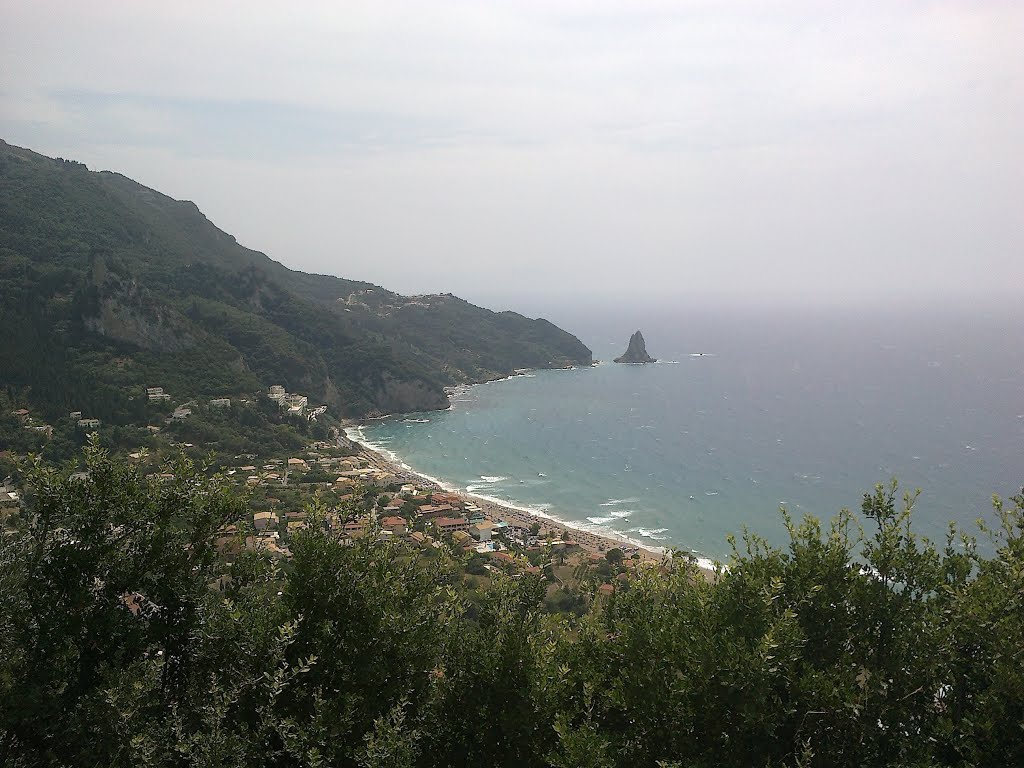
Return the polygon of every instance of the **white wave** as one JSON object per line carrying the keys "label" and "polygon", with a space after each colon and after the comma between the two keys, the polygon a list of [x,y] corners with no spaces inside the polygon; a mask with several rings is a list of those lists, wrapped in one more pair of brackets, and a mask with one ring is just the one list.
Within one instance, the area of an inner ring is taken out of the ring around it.
{"label": "white wave", "polygon": [[638,502],[636,498],[618,499],[612,498],[600,504],[599,506],[616,506],[621,504],[632,503]]}
{"label": "white wave", "polygon": [[448,492],[456,492],[459,487],[415,469],[401,459],[399,455],[389,449],[382,443],[369,440],[365,435],[361,426],[347,427],[345,431],[348,438],[366,448],[381,454],[404,470],[438,486]]}
{"label": "white wave", "polygon": [[562,522],[546,511],[552,508],[550,504],[544,503],[532,505],[528,505],[513,501],[475,492],[472,493],[467,490],[467,494],[474,498],[483,500],[491,503],[522,512],[544,518],[551,519]]}
{"label": "white wave", "polygon": [[633,513],[633,510],[614,510],[610,512],[610,516],[616,519],[620,519],[628,517]]}
{"label": "white wave", "polygon": [[429,423],[431,419],[421,418],[407,418],[403,419],[403,423],[411,424],[416,423]]}
{"label": "white wave", "polygon": [[510,478],[503,476],[485,476],[481,475],[480,480],[486,483],[492,484],[508,480]]}
{"label": "white wave", "polygon": [[708,496],[715,496],[719,495],[719,491],[705,491],[705,495]]}
{"label": "white wave", "polygon": [[606,525],[609,523],[613,522],[616,518],[610,516],[606,517],[589,517],[585,519],[596,525]]}
{"label": "white wave", "polygon": [[[590,520],[565,520],[552,513],[552,505],[548,503],[540,503],[529,505],[481,493],[478,486],[472,485],[464,489],[469,497],[481,500],[539,517],[554,520],[571,529],[585,531],[653,552],[664,553],[666,547],[651,543],[651,539],[642,540],[612,529],[605,523],[596,523]],[[373,441],[367,438],[361,426],[346,427],[345,432],[348,438],[368,449],[378,452],[405,470],[449,492],[459,492],[462,488],[412,468],[395,453],[379,442]],[[611,499],[602,506],[633,502],[636,499]],[[705,559],[698,559],[698,563],[703,567],[712,568],[714,563]],[[623,516],[615,517],[609,515],[606,521],[611,522]],[[655,532],[656,537],[661,535]]]}

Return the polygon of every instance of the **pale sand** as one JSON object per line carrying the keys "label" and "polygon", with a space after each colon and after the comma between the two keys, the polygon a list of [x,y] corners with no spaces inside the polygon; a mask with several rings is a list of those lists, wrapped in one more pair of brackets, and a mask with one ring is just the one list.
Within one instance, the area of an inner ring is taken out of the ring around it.
{"label": "pale sand", "polygon": [[[496,522],[501,521],[529,529],[535,522],[539,525],[542,537],[549,531],[557,539],[562,538],[563,532],[569,531],[569,539],[588,552],[604,553],[613,548],[620,548],[628,557],[637,552],[643,561],[659,562],[666,557],[665,552],[644,547],[634,542],[609,536],[603,536],[569,526],[558,520],[494,502],[460,490],[448,491],[431,478],[425,477],[397,463],[384,454],[360,443],[360,454],[367,462],[398,477],[404,482],[416,483],[416,487],[454,493],[479,508],[486,518]],[[713,574],[714,570],[701,561],[699,568],[707,574]]]}

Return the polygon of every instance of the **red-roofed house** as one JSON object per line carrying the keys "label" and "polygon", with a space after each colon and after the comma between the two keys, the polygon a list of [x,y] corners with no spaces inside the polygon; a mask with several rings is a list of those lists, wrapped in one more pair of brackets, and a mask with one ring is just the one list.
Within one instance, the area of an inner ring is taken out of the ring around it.
{"label": "red-roofed house", "polygon": [[395,535],[405,535],[407,532],[407,521],[403,518],[399,516],[386,516],[381,521],[382,529],[390,531]]}
{"label": "red-roofed house", "polygon": [[420,508],[420,513],[425,517],[438,517],[445,516],[454,512],[454,508],[451,505],[446,504],[442,505],[425,505]]}
{"label": "red-roofed house", "polygon": [[438,517],[433,520],[433,525],[439,533],[452,533],[456,531],[465,531],[468,527],[467,521],[463,518],[454,518]]}

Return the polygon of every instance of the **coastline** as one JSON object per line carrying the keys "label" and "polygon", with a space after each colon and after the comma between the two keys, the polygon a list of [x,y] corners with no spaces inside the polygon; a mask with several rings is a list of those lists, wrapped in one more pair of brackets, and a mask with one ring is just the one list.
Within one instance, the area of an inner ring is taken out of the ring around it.
{"label": "coastline", "polygon": [[[476,505],[489,520],[528,528],[534,524],[539,525],[542,534],[549,532],[559,539],[565,531],[583,549],[593,554],[603,554],[614,547],[622,550],[628,557],[636,553],[643,562],[659,563],[669,555],[665,548],[649,546],[626,537],[597,533],[573,526],[551,514],[492,497],[477,494],[417,471],[405,462],[394,452],[368,441],[361,432],[362,421],[344,428],[347,439],[360,447],[360,453],[371,463],[403,480],[415,482],[420,486],[459,495],[468,502]],[[708,575],[714,575],[716,564],[711,559],[690,553],[698,567]]]}

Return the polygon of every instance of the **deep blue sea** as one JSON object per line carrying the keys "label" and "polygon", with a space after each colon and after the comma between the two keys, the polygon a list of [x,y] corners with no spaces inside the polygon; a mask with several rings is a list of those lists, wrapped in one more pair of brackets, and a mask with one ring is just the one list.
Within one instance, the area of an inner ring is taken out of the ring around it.
{"label": "deep blue sea", "polygon": [[630,334],[639,327],[657,364],[638,366],[603,363],[592,368],[536,372],[459,391],[449,411],[397,416],[363,426],[361,438],[392,453],[413,469],[453,487],[538,510],[582,528],[618,534],[648,546],[675,546],[714,558],[728,557],[727,535],[747,527],[779,545],[786,541],[779,505],[798,516],[807,513],[826,519],[843,507],[858,509],[864,492],[896,476],[906,490],[922,489],[913,518],[918,532],[941,542],[951,519],[968,526],[991,513],[991,494],[1012,495],[1024,484],[1024,337],[1020,320],[998,312],[885,311],[723,312],[627,311],[604,308],[599,312],[584,310],[552,318],[586,342],[603,361],[622,353]]}

